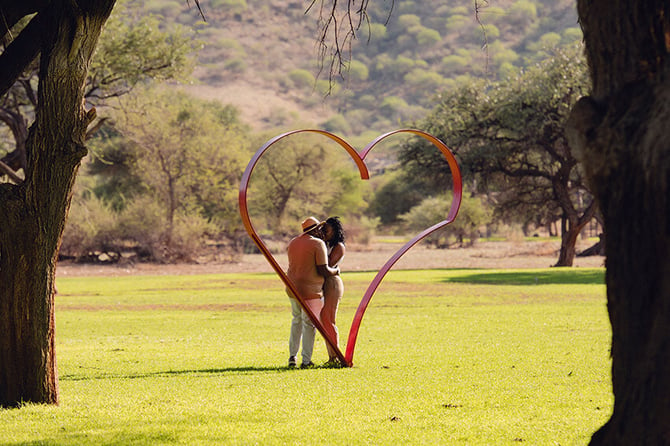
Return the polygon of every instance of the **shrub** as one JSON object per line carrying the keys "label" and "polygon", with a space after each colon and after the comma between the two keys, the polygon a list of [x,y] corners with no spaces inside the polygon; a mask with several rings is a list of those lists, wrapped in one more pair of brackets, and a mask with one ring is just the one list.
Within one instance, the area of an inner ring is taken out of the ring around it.
{"label": "shrub", "polygon": [[535,5],[533,2],[526,0],[519,0],[512,4],[508,11],[507,18],[507,23],[511,26],[524,28],[534,22],[537,18],[537,10]]}
{"label": "shrub", "polygon": [[405,75],[404,79],[406,83],[418,89],[434,91],[444,87],[444,80],[440,74],[433,72],[420,69],[416,69]]}
{"label": "shrub", "polygon": [[[433,234],[427,238],[427,242],[437,247],[446,247],[455,242],[462,246],[471,246],[480,236],[479,230],[491,222],[492,212],[478,197],[469,197],[463,196],[460,209],[456,219],[445,229]],[[404,222],[406,229],[412,231],[419,231],[425,229],[429,226],[445,219],[452,202],[453,194],[449,193],[445,195],[425,198],[421,203],[414,207],[407,213],[400,215],[400,220]]]}
{"label": "shrub", "polygon": [[119,229],[119,236],[137,246],[141,256],[157,260],[166,260],[166,255],[161,247],[165,234],[165,223],[162,209],[156,201],[146,196],[137,198],[128,204],[124,210],[119,216]]}
{"label": "shrub", "polygon": [[205,248],[210,235],[216,232],[217,228],[199,215],[193,214],[181,214],[176,217],[173,228],[170,241],[165,247],[170,261],[178,260],[191,262],[196,260],[196,258]]}
{"label": "shrub", "polygon": [[490,47],[490,54],[492,58],[493,63],[498,66],[506,62],[513,63],[520,58],[519,56],[514,50],[505,48],[503,45],[499,45],[498,42],[494,42]]}
{"label": "shrub", "polygon": [[[423,197],[413,178],[409,180],[398,171],[392,171],[381,176],[376,179],[378,185],[370,204],[369,209],[370,213],[380,218],[381,225],[392,225],[397,223],[399,215],[408,212],[416,203],[420,202]],[[373,138],[379,135],[373,134],[369,138]]]}
{"label": "shrub", "polygon": [[359,61],[353,60],[349,63],[348,71],[348,75],[350,80],[354,82],[359,82],[367,80],[369,75],[369,71],[366,65]]}
{"label": "shrub", "polygon": [[404,74],[412,69],[416,64],[415,60],[405,56],[399,55],[391,64],[390,68],[398,73]]}
{"label": "shrub", "polygon": [[486,38],[489,42],[489,43],[493,41],[498,39],[500,36],[500,30],[494,25],[490,24],[486,24],[484,28],[485,32]]}
{"label": "shrub", "polygon": [[573,44],[576,42],[581,42],[583,38],[582,30],[578,27],[574,27],[563,30],[562,43],[565,44]]}
{"label": "shrub", "polygon": [[315,89],[317,93],[323,96],[330,95],[337,95],[340,90],[341,90],[341,86],[336,82],[324,79],[320,79],[316,81]]}
{"label": "shrub", "polygon": [[470,14],[471,13],[467,6],[455,6],[450,9],[448,16],[458,15],[462,15],[466,16]]}
{"label": "shrub", "polygon": [[358,100],[360,107],[368,109],[376,109],[378,101],[376,97],[370,94],[366,94],[359,97]]}
{"label": "shrub", "polygon": [[289,78],[293,83],[296,88],[313,88],[315,83],[315,79],[311,72],[307,70],[303,69],[295,69],[288,73]]}
{"label": "shrub", "polygon": [[441,62],[441,67],[447,72],[457,71],[461,72],[467,68],[470,62],[470,58],[461,55],[453,54],[443,58]]}
{"label": "shrub", "polygon": [[148,13],[161,15],[167,18],[173,18],[180,14],[184,6],[179,2],[175,0],[151,0],[144,4],[145,9]]}
{"label": "shrub", "polygon": [[537,52],[543,50],[550,50],[554,48],[560,44],[562,38],[560,34],[552,32],[544,34],[540,37],[538,41],[532,43],[527,46],[528,49]]}
{"label": "shrub", "polygon": [[437,43],[441,40],[441,36],[439,32],[435,30],[423,27],[416,33],[416,40],[419,45],[423,47],[429,47]]}
{"label": "shrub", "polygon": [[113,253],[120,256],[121,251],[117,229],[117,214],[102,201],[96,198],[86,199],[79,197],[72,201],[69,216],[64,229],[60,251],[61,256],[74,257],[77,261],[90,256],[96,252]]}
{"label": "shrub", "polygon": [[403,14],[398,17],[397,23],[401,28],[406,29],[416,26],[421,26],[421,20],[419,16],[411,14]]}
{"label": "shrub", "polygon": [[[370,124],[374,122],[377,114],[376,110],[372,111],[361,109],[354,109],[345,113],[345,119],[350,130],[347,136],[359,135],[369,129]],[[361,148],[370,140],[366,140],[364,144],[357,147]],[[353,142],[350,138],[350,142],[353,143]]]}
{"label": "shrub", "polygon": [[503,80],[507,79],[511,79],[518,75],[519,68],[515,66],[509,62],[503,62],[498,69],[498,75],[499,79]]}
{"label": "shrub", "polygon": [[211,6],[213,9],[216,8],[226,11],[226,13],[231,14],[239,14],[247,10],[248,6],[246,0],[211,0]]}
{"label": "shrub", "polygon": [[503,8],[495,6],[487,6],[480,11],[480,16],[485,25],[488,26],[492,23],[499,23],[503,20],[507,13]]}
{"label": "shrub", "polygon": [[166,223],[163,210],[157,202],[147,196],[136,199],[128,205],[118,218],[119,223],[118,232],[120,236],[132,245],[141,257],[160,262],[185,261],[194,261],[199,252],[204,248],[208,236],[216,232],[216,227],[197,214],[178,213],[175,217],[171,229]]}
{"label": "shrub", "polygon": [[391,118],[395,117],[399,113],[408,106],[406,101],[400,97],[394,96],[391,96],[384,98],[379,107],[381,113],[385,116]]}
{"label": "shrub", "polygon": [[456,14],[449,17],[445,25],[445,30],[447,34],[457,32],[465,28],[473,26],[473,22],[472,19],[464,15],[460,15]]}
{"label": "shrub", "polygon": [[381,220],[377,217],[373,218],[362,216],[357,218],[346,221],[346,225],[345,229],[347,238],[347,242],[363,245],[369,245],[375,235]]}
{"label": "shrub", "polygon": [[325,130],[335,133],[342,134],[351,134],[351,127],[348,122],[346,118],[340,114],[336,114],[323,123],[322,125]]}
{"label": "shrub", "polygon": [[228,60],[224,63],[224,69],[235,73],[240,74],[246,71],[247,64],[244,58],[240,57],[236,57]]}
{"label": "shrub", "polygon": [[376,23],[372,23],[369,28],[370,32],[369,38],[370,42],[375,43],[382,40],[386,35],[387,31],[386,26]]}

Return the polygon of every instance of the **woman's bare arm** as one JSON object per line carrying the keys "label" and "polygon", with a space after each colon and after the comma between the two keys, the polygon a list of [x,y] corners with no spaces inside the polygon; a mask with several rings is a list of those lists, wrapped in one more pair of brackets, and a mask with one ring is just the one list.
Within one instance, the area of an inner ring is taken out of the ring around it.
{"label": "woman's bare arm", "polygon": [[334,267],[339,266],[340,262],[344,256],[346,249],[344,243],[339,243],[333,247],[330,253],[328,258],[329,262],[329,266]]}

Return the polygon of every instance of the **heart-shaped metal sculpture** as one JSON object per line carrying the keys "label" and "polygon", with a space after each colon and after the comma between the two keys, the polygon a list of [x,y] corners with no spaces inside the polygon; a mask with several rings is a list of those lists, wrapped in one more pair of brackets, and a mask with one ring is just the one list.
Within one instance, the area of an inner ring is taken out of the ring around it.
{"label": "heart-shaped metal sculpture", "polygon": [[[315,326],[335,352],[342,363],[350,368],[353,364],[353,354],[358,333],[363,316],[377,288],[391,267],[413,246],[428,235],[449,224],[456,218],[462,200],[462,180],[460,170],[455,158],[447,146],[437,138],[423,131],[411,129],[400,129],[381,135],[365,147],[360,153],[343,139],[329,132],[315,129],[302,129],[284,133],[269,140],[257,151],[250,161],[242,177],[239,193],[239,205],[243,223],[249,235],[287,287],[298,300],[302,307],[309,315]],[[296,287],[288,277],[286,273],[273,256],[252,225],[248,212],[247,193],[251,173],[261,157],[271,146],[280,140],[298,133],[314,133],[326,136],[337,143],[346,150],[359,169],[361,179],[365,180],[369,179],[369,174],[365,159],[369,152],[381,141],[394,134],[403,133],[414,134],[427,140],[443,153],[451,170],[453,185],[453,200],[446,219],[427,228],[415,236],[395,253],[383,266],[376,275],[368,287],[358,307],[351,325],[344,355],[336,344],[336,340],[331,338],[320,322],[319,317],[310,310],[298,292]]]}

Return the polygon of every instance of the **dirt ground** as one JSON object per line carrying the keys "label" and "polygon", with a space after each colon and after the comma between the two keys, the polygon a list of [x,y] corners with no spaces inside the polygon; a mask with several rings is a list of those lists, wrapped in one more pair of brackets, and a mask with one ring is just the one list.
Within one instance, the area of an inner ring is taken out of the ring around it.
{"label": "dirt ground", "polygon": [[[543,268],[553,266],[558,258],[559,241],[534,241],[532,242],[480,242],[470,248],[437,250],[428,248],[420,243],[412,248],[394,265],[393,269],[473,268]],[[167,265],[142,263],[113,265],[85,265],[62,262],[57,266],[57,277],[152,275],[204,274],[215,273],[272,272],[272,268],[261,254],[242,255],[239,261],[230,263],[174,264]],[[376,243],[365,247],[349,246],[342,267],[343,271],[368,271],[380,269],[385,263],[402,245],[401,243]],[[604,267],[604,257],[600,256],[575,257],[573,267]],[[578,243],[578,252],[589,247],[591,243],[586,241]],[[285,269],[286,265],[285,255],[278,255],[277,260]]]}

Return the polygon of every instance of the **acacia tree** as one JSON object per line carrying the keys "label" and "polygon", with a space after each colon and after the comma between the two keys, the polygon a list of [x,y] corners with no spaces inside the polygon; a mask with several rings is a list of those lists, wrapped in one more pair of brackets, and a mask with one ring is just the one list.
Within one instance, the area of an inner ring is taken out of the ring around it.
{"label": "acacia tree", "polygon": [[[419,125],[453,146],[465,170],[478,179],[479,188],[491,193],[495,199],[498,217],[531,218],[533,223],[547,226],[558,219],[562,220],[561,247],[556,266],[571,266],[575,256],[577,238],[584,226],[594,217],[596,205],[584,182],[581,169],[567,144],[564,128],[572,106],[587,90],[586,70],[578,47],[557,50],[553,58],[510,79],[487,85],[482,82],[474,82],[445,94],[436,109]],[[404,146],[400,156],[404,168],[416,175],[427,172],[446,183],[444,167],[429,148],[421,140]]]}
{"label": "acacia tree", "polygon": [[58,384],[54,346],[54,288],[57,251],[71,197],[73,182],[81,160],[86,153],[84,139],[88,125],[95,118],[95,110],[84,110],[83,91],[88,66],[102,27],[112,10],[115,0],[36,0],[20,2],[1,0],[0,5],[0,35],[5,38],[16,23],[26,15],[36,13],[25,28],[15,37],[0,56],[0,94],[4,95],[27,66],[40,54],[39,83],[35,120],[29,132],[26,147],[27,156],[25,181],[18,185],[0,184],[0,207],[2,211],[0,225],[0,366],[0,406],[14,406],[24,401],[58,403]]}

